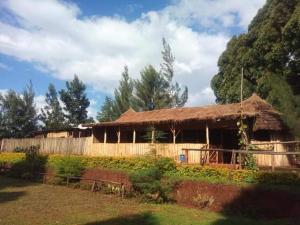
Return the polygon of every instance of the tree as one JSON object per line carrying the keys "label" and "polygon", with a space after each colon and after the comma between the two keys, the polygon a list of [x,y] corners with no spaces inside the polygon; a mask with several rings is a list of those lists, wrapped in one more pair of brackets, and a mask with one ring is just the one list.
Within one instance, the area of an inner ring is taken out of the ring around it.
{"label": "tree", "polygon": [[124,67],[124,71],[122,74],[122,78],[119,83],[119,87],[116,89],[115,90],[114,94],[115,98],[114,109],[112,110],[116,111],[114,113],[118,116],[125,112],[131,107],[132,107],[132,103],[131,101],[133,89],[134,85],[132,80],[129,76],[128,71],[128,67],[126,66]]}
{"label": "tree", "polygon": [[62,129],[66,127],[65,121],[65,117],[61,106],[60,105],[58,98],[58,94],[53,84],[49,84],[48,88],[48,92],[46,94],[45,103],[46,101],[46,106],[41,111],[41,113],[40,118],[44,125],[44,128],[57,130],[58,129]]}
{"label": "tree", "polygon": [[4,95],[0,97],[0,110],[1,114],[0,129],[0,138],[18,138],[29,137],[33,132],[37,130],[37,116],[35,107],[34,102],[34,94],[31,82],[25,89],[21,95],[12,90],[10,90]]}
{"label": "tree", "polygon": [[159,109],[166,108],[169,106],[169,97],[166,89],[165,88],[165,83],[163,78],[159,72],[157,72],[153,66],[149,65],[150,66],[145,67],[141,74],[141,80],[135,80],[135,89],[133,99],[134,104],[136,108],[135,109],[139,111]]}
{"label": "tree", "polygon": [[113,121],[114,120],[118,118],[119,116],[120,115],[116,114],[115,108],[115,103],[112,99],[107,96],[106,96],[105,100],[101,108],[101,110],[97,115],[97,120],[101,122]]}
{"label": "tree", "polygon": [[28,86],[27,84],[27,86],[23,92],[23,96],[24,108],[23,107],[24,113],[22,127],[24,137],[29,137],[29,136],[33,134],[31,133],[37,130],[37,127],[38,117],[36,109],[34,100],[35,94],[33,90],[33,86],[31,80]]}
{"label": "tree", "polygon": [[178,107],[182,107],[184,106],[188,99],[188,89],[185,85],[183,92],[180,86],[177,82],[173,83],[174,73],[174,66],[173,66],[175,59],[171,51],[171,48],[164,38],[162,39],[163,45],[162,56],[163,62],[161,65],[161,70],[162,76],[164,80],[164,87],[168,94],[169,100],[168,99],[170,108]]}
{"label": "tree", "polygon": [[300,29],[300,2],[296,0],[269,0],[262,9],[260,9],[248,28],[248,32],[232,38],[229,42],[226,49],[220,57],[218,63],[219,71],[212,80],[211,85],[216,97],[217,102],[224,103],[238,102],[240,99],[240,90],[241,68],[244,67],[244,89],[243,98],[249,97],[254,92],[256,92],[270,103],[277,109],[283,113],[283,119],[295,133],[299,133],[300,123]]}
{"label": "tree", "polygon": [[90,122],[92,118],[88,118],[87,112],[88,114],[87,108],[89,107],[90,103],[85,93],[86,87],[82,81],[80,81],[77,75],[75,75],[73,80],[69,82],[68,80],[66,83],[66,90],[64,90],[64,89],[59,92],[61,100],[64,104],[65,105],[64,109],[67,113],[68,124],[71,126],[76,126],[82,123]]}

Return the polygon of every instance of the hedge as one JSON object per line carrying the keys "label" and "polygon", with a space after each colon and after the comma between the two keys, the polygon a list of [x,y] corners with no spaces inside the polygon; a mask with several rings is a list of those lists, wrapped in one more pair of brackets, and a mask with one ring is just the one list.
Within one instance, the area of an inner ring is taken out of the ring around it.
{"label": "hedge", "polygon": [[[203,166],[186,166],[176,165],[172,159],[168,158],[160,158],[159,163],[159,168],[163,171],[165,176],[174,177],[181,179],[194,179],[206,181],[212,183],[258,183],[271,184],[300,185],[300,177],[296,173],[280,172],[276,172],[272,173],[263,171],[253,170],[234,170],[226,168]],[[150,156],[126,158],[100,157],[74,156],[50,155],[47,158],[46,167],[55,168],[65,159],[68,158],[68,162],[65,162],[65,165],[72,166],[72,161],[81,164],[84,169],[93,168],[104,168],[122,170],[129,172],[137,171],[152,168],[157,165],[157,158]],[[8,163],[14,165],[26,159],[24,153],[0,153],[0,163]],[[64,173],[69,173],[64,169],[60,167],[60,171],[64,171]]]}

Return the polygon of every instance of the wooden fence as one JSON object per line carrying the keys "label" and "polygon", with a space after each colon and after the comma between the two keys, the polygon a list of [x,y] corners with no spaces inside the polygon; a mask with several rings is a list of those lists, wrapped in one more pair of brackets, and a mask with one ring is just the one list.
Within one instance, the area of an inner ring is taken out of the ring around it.
{"label": "wooden fence", "polygon": [[91,136],[86,138],[38,138],[10,139],[3,139],[1,146],[1,151],[7,152],[11,152],[18,148],[27,148],[31,146],[40,146],[40,152],[46,154],[69,154],[84,155],[89,152],[92,147],[92,140]]}
{"label": "wooden fence", "polygon": [[[193,164],[201,164],[209,162],[209,158],[213,152],[225,152],[227,150],[207,149],[205,144],[198,143],[200,144],[186,143],[180,144],[166,143],[168,144],[158,143],[153,144],[149,143],[93,143],[93,137],[86,137],[84,138],[46,138],[10,139],[2,139],[1,150],[3,152],[11,152],[18,148],[27,148],[33,145],[36,146],[40,146],[40,152],[44,154],[62,154],[66,155],[68,154],[92,156],[100,156],[123,157],[140,156],[150,154],[155,154],[160,156],[173,158],[175,161],[179,162],[179,155],[184,154],[188,159],[188,163]],[[272,150],[265,151],[261,150],[252,152],[259,166],[289,166],[293,165],[293,161],[297,162],[296,155],[298,154],[297,159],[300,157],[299,154],[287,153],[285,148],[281,146],[283,144],[275,142],[279,147],[273,147]],[[228,151],[237,153],[238,150],[228,150]],[[260,143],[260,145],[266,145],[270,143]]]}
{"label": "wooden fence", "polygon": [[[40,146],[40,152],[44,154],[72,154],[76,155],[99,156],[124,157],[139,156],[150,154],[154,154],[172,158],[178,162],[180,154],[185,154],[183,148],[189,148],[193,149],[198,148],[202,148],[206,144],[195,144],[191,143],[179,144],[169,144],[157,143],[153,144],[149,143],[101,143],[93,143],[92,137],[88,137],[84,138],[41,138],[33,139],[35,138],[15,139],[2,139],[1,152],[11,152],[18,148],[27,148],[31,146]],[[193,152],[189,154],[189,163],[200,164],[200,152]]]}

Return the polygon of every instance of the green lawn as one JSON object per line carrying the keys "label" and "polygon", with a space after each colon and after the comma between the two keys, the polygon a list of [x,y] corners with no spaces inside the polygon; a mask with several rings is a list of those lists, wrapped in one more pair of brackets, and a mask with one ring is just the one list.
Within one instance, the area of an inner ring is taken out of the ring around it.
{"label": "green lawn", "polygon": [[228,217],[221,214],[182,207],[181,206],[165,204],[161,205],[147,204],[138,203],[135,199],[127,199],[123,200],[114,196],[58,186],[45,185],[36,183],[32,183],[8,178],[0,176],[0,225],[53,225],[68,225],[72,224],[81,225],[197,225],[237,225],[244,224],[267,225],[276,224],[280,225],[289,224],[288,221],[267,221],[234,217]]}

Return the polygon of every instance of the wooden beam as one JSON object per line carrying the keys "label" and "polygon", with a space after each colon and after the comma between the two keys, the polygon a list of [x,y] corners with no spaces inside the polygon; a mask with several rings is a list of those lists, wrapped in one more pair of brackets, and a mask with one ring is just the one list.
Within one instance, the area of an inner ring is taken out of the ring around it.
{"label": "wooden beam", "polygon": [[206,142],[208,150],[210,147],[209,134],[209,128],[207,122],[206,124]]}
{"label": "wooden beam", "polygon": [[136,130],[133,130],[133,142],[135,145],[136,141]]}
{"label": "wooden beam", "polygon": [[155,132],[154,128],[151,132],[151,143],[153,144],[155,140]]}
{"label": "wooden beam", "polygon": [[104,135],[104,143],[108,142],[107,141],[107,132],[105,128]]}
{"label": "wooden beam", "polygon": [[117,141],[118,145],[120,142],[121,136],[120,127],[117,132],[118,143]]}

